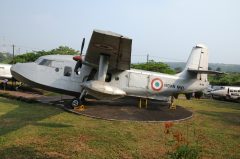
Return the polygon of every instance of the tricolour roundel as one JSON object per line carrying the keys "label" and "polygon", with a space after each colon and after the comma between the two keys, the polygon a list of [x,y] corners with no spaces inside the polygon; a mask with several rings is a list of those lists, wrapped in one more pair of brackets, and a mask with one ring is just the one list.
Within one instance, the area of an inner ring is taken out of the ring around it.
{"label": "tricolour roundel", "polygon": [[154,78],[151,83],[151,85],[152,89],[156,91],[160,91],[162,89],[163,85],[163,83],[161,79],[159,78]]}

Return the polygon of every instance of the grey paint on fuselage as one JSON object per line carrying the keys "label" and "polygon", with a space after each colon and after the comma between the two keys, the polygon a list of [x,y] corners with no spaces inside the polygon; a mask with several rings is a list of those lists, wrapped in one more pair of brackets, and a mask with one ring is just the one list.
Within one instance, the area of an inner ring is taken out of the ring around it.
{"label": "grey paint on fuselage", "polygon": [[[18,80],[30,85],[41,88],[61,93],[66,94],[79,95],[81,86],[80,87],[79,81],[80,75],[75,74],[73,71],[74,65],[75,67],[76,62],[72,60],[73,56],[69,55],[46,55],[48,56],[43,56],[34,62],[28,63],[18,63],[14,65],[11,69],[11,71],[14,77]],[[71,68],[70,76],[64,76],[64,70],[67,66]],[[47,66],[38,64],[43,61],[41,60],[47,60],[51,61],[51,65]]]}
{"label": "grey paint on fuselage", "polygon": [[[206,87],[207,83],[203,81],[194,79],[191,80],[182,78],[177,75],[170,75],[159,73],[134,69],[124,71],[111,74],[111,81],[108,83],[119,88],[126,92],[128,96],[146,97],[151,99],[164,100],[168,100],[168,98],[171,94],[192,92],[192,91],[197,89],[202,90]],[[27,84],[37,87],[61,93],[66,94],[78,95],[82,92],[81,84],[84,79],[80,79],[81,76],[74,73],[73,70],[76,61],[70,60],[73,56],[58,55],[54,57],[48,56],[44,56],[40,59],[45,59],[52,60],[58,62],[62,62],[60,66],[48,66],[40,65],[35,62],[31,63],[17,64],[13,67],[12,71],[15,77],[21,81]],[[163,86],[160,92],[152,90],[151,81],[151,79],[155,78],[160,78],[163,82]],[[64,67],[68,66],[72,68],[71,76],[64,76]],[[16,72],[21,73],[21,78]],[[60,71],[56,72],[57,67]],[[95,79],[98,77],[96,72]],[[65,58],[58,58],[62,56]],[[30,69],[24,69],[28,67]],[[82,69],[86,71],[86,68]],[[88,69],[91,70],[90,66]],[[87,65],[83,67],[88,67]],[[86,73],[85,80],[87,76]]]}
{"label": "grey paint on fuselage", "polygon": [[[185,79],[176,75],[168,75],[160,73],[153,72],[134,69],[130,69],[132,70],[127,70],[122,72],[116,73],[112,75],[112,80],[108,83],[119,88],[126,92],[128,96],[134,96],[160,100],[168,100],[169,96],[180,93],[186,93],[194,91],[199,90],[199,91],[205,89],[208,84],[208,82],[203,81],[194,79],[190,80],[191,79]],[[154,78],[159,78],[161,79],[163,83],[163,88],[159,91],[153,91],[151,83],[151,79],[156,79]],[[118,79],[120,80],[115,80]]]}
{"label": "grey paint on fuselage", "polygon": [[[197,75],[193,75],[191,80],[190,76],[187,79],[181,76],[181,74],[173,75],[164,74],[160,73],[153,72],[134,69],[130,69],[132,70],[128,70],[119,72],[115,72],[111,74],[111,81],[107,83],[113,87],[117,87],[127,93],[125,94],[128,96],[140,97],[152,99],[162,100],[166,101],[169,100],[169,96],[176,94],[182,93],[186,93],[200,91],[204,90],[208,85],[209,84],[207,80],[201,80],[197,79]],[[152,85],[152,79],[156,79],[157,78],[162,80],[162,84],[163,86],[161,90],[157,91],[153,90]],[[94,79],[97,79],[97,72],[96,74]],[[84,67],[83,70],[85,69]]]}

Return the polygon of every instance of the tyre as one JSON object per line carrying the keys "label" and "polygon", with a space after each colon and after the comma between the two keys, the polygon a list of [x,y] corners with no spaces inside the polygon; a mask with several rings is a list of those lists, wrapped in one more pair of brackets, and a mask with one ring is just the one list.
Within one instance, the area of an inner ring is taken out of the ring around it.
{"label": "tyre", "polygon": [[240,103],[240,96],[237,100],[238,103]]}
{"label": "tyre", "polygon": [[225,100],[227,100],[227,101],[231,99],[229,95],[226,95]]}
{"label": "tyre", "polygon": [[203,96],[203,92],[195,92],[195,98],[199,99]]}
{"label": "tyre", "polygon": [[175,99],[178,99],[179,94],[175,94],[173,95]]}
{"label": "tyre", "polygon": [[80,102],[79,98],[74,98],[73,100],[72,98],[71,105],[72,110],[73,108],[78,106],[81,105],[81,100]]}
{"label": "tyre", "polygon": [[192,93],[186,93],[185,96],[187,100],[190,100],[192,96]]}

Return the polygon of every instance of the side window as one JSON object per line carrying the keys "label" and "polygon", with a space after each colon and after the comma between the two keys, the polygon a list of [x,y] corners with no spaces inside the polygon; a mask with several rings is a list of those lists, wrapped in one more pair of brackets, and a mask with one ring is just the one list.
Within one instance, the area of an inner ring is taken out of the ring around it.
{"label": "side window", "polygon": [[64,69],[64,76],[70,77],[72,73],[72,68],[68,66],[65,66]]}
{"label": "side window", "polygon": [[230,92],[233,92],[233,90],[230,90]]}

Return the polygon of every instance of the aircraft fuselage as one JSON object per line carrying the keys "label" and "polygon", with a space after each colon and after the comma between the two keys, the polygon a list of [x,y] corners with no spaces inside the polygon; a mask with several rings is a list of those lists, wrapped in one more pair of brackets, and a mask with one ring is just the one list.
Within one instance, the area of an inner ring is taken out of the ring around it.
{"label": "aircraft fuselage", "polygon": [[[70,95],[79,96],[82,91],[82,82],[88,80],[89,74],[93,68],[85,65],[81,71],[80,75],[77,75],[73,70],[76,62],[72,60],[73,56],[67,55],[55,55],[53,56],[44,56],[35,62],[29,63],[19,63],[13,66],[11,70],[15,78],[20,81],[29,85],[47,90]],[[108,74],[107,78],[105,83],[122,90],[126,93],[127,96],[143,97],[145,98],[161,100],[167,100],[170,95],[181,93],[185,93],[194,91],[198,90],[200,91],[207,87],[208,83],[207,81],[198,80],[194,78],[192,79],[186,79],[180,76],[176,75],[171,75],[147,71],[132,69],[129,70],[121,71]],[[98,72],[95,72],[93,76],[93,80],[97,79]]]}

